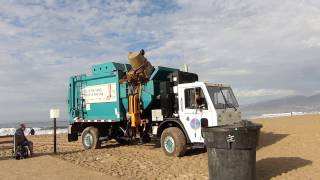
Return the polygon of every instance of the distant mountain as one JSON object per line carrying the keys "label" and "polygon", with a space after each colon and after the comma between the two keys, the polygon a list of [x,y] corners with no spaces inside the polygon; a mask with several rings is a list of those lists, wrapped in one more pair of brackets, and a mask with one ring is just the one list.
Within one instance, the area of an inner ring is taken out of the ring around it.
{"label": "distant mountain", "polygon": [[255,115],[259,115],[269,113],[273,113],[294,112],[307,112],[320,111],[320,93],[310,96],[301,96],[303,95],[295,96],[288,96],[283,98],[266,101],[247,105],[242,106],[241,109],[244,115],[248,116]]}

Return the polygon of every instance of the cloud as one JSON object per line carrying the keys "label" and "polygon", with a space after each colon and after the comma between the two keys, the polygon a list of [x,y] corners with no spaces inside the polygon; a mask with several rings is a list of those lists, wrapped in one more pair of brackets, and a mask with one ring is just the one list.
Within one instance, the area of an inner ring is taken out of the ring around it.
{"label": "cloud", "polygon": [[20,29],[16,27],[4,22],[0,22],[0,33],[1,35],[12,36],[16,34],[21,31]]}
{"label": "cloud", "polygon": [[296,94],[297,93],[293,90],[281,89],[257,89],[255,90],[244,90],[236,91],[237,95],[237,96],[242,97],[254,97],[271,96],[288,96]]}
{"label": "cloud", "polygon": [[209,71],[210,76],[211,75],[218,76],[236,76],[247,75],[251,73],[248,70],[244,69],[234,69],[228,68],[230,69],[226,68],[221,68],[217,69],[213,69]]}
{"label": "cloud", "polygon": [[26,118],[33,120],[42,120],[47,118],[49,108],[55,106],[64,110],[61,117],[66,118],[66,110],[65,106],[67,85],[69,76],[90,72],[90,65],[112,61],[127,62],[126,58],[128,51],[138,50],[142,48],[146,49],[146,56],[153,64],[178,68],[187,63],[192,71],[198,73],[201,80],[217,83],[226,83],[237,89],[236,96],[239,92],[240,102],[253,102],[259,100],[284,96],[288,94],[305,94],[312,93],[319,88],[320,65],[319,61],[320,9],[320,1],[312,0],[304,1],[296,0],[270,1],[256,0],[243,0],[226,1],[222,0],[208,1],[118,1],[114,0],[110,1],[23,1],[16,0],[0,2],[0,77],[0,113],[4,119],[18,121],[23,114],[27,114]]}
{"label": "cloud", "polygon": [[[0,3],[0,75],[5,78],[0,78],[0,112],[3,117],[0,121],[47,121],[48,110],[53,107],[59,107],[62,111],[62,118],[66,120],[66,97],[68,78],[73,75],[86,73],[90,73],[91,65],[111,61],[127,62],[126,57],[129,50],[141,49],[135,42],[148,48],[154,48],[161,39],[165,39],[169,36],[164,25],[161,29],[160,25],[166,23],[164,19],[157,20],[160,28],[153,28],[157,13],[161,16],[171,13],[169,8],[163,9],[161,4],[154,4],[149,1],[134,1],[130,2],[124,1],[120,2],[116,1],[98,2],[91,1],[87,3],[83,1],[72,2],[64,1],[9,1]],[[144,7],[149,7],[146,15],[142,12]]]}
{"label": "cloud", "polygon": [[320,4],[318,1],[237,1],[204,1],[200,2],[194,2],[182,3],[181,11],[172,17],[176,22],[172,27],[173,36],[160,47],[152,50],[151,55],[165,64],[175,65],[181,63],[187,63],[192,71],[199,72],[201,79],[214,82],[225,82],[237,88],[244,89],[287,89],[301,93],[311,93],[317,84],[317,79],[320,75],[320,73],[313,70],[320,67],[319,58],[319,47],[316,45],[319,32],[320,17],[318,16]]}
{"label": "cloud", "polygon": [[307,48],[318,47],[320,46],[320,38],[316,37],[310,37],[312,38],[303,41],[303,45],[304,43]]}
{"label": "cloud", "polygon": [[313,93],[315,94],[319,94],[320,92],[320,90],[314,90]]}

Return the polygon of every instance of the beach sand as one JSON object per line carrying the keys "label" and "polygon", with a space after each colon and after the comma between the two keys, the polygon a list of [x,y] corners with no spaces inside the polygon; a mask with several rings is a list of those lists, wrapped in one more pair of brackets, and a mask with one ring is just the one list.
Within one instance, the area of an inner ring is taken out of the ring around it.
{"label": "beach sand", "polygon": [[36,180],[59,180],[63,179],[74,180],[88,180],[89,178],[95,180],[103,180],[108,179],[112,180],[120,179],[119,178],[108,176],[102,173],[94,171],[87,171],[87,169],[83,167],[79,167],[69,162],[63,161],[57,158],[48,155],[40,156],[19,161],[19,162],[12,160],[5,160],[0,163],[0,175],[1,179],[6,180],[17,180],[21,179]]}
{"label": "beach sand", "polygon": [[[119,145],[114,141],[110,141],[107,146],[101,149],[84,151],[80,141],[76,142],[67,142],[66,135],[58,135],[58,155],[53,155],[52,135],[31,136],[30,139],[35,143],[35,158],[31,158],[26,160],[16,160],[8,159],[11,153],[10,149],[0,150],[0,175],[1,179],[17,179],[17,167],[22,174],[25,173],[33,177],[42,177],[38,179],[82,179],[99,179],[101,175],[107,179],[116,178],[127,179],[208,179],[207,156],[205,150],[189,150],[185,156],[180,158],[168,157],[162,152],[161,148],[153,144],[124,146]],[[258,179],[320,179],[320,155],[319,151],[320,137],[320,116],[313,115],[304,116],[284,117],[254,120],[264,125],[260,135],[260,144],[257,150],[257,175]],[[44,167],[48,171],[41,171]]]}

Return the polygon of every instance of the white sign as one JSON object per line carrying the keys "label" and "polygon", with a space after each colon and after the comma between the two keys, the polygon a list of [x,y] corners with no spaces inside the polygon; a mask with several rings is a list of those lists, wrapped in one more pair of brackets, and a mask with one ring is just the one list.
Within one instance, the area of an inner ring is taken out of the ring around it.
{"label": "white sign", "polygon": [[162,110],[160,109],[155,109],[153,110],[152,111],[152,121],[163,121],[163,119]]}
{"label": "white sign", "polygon": [[108,83],[110,84],[105,84],[90,86],[83,87],[81,91],[82,97],[85,101],[86,104],[95,103],[111,102],[115,102],[117,100],[116,93],[116,83]]}
{"label": "white sign", "polygon": [[50,109],[50,118],[59,118],[60,112],[59,114],[59,109]]}

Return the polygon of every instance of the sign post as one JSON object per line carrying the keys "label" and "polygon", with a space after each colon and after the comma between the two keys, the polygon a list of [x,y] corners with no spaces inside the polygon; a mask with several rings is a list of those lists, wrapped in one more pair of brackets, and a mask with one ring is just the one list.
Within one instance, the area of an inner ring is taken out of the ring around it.
{"label": "sign post", "polygon": [[54,154],[55,154],[57,153],[56,148],[56,119],[59,118],[59,109],[50,109],[50,118],[53,119],[54,123],[53,131],[54,139]]}

